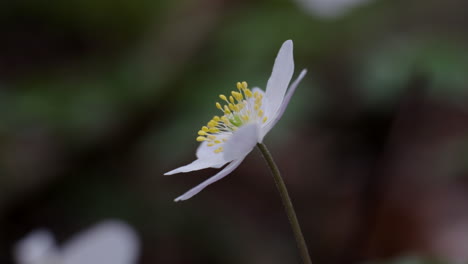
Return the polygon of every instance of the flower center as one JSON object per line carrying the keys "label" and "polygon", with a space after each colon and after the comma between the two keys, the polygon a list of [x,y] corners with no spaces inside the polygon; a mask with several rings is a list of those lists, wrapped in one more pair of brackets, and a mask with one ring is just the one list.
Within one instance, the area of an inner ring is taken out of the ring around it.
{"label": "flower center", "polygon": [[[195,139],[200,142],[207,141],[207,146],[211,147],[227,141],[234,131],[245,124],[252,122],[260,122],[265,123],[267,119],[262,108],[263,93],[253,92],[248,88],[248,85],[245,81],[241,83],[238,81],[237,86],[238,91],[232,91],[230,96],[228,97],[222,94],[218,96],[224,101],[223,105],[218,102],[215,104],[217,108],[223,112],[223,116],[215,116],[204,126],[198,132],[198,137]],[[223,147],[221,146],[214,150],[215,153],[223,152]]]}

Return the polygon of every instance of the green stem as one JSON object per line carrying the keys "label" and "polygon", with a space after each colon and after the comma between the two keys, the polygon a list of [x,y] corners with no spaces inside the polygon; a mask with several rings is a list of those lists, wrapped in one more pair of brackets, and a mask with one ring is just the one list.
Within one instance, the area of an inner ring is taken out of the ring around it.
{"label": "green stem", "polygon": [[257,146],[263,155],[272,173],[274,179],[282,200],[284,207],[292,228],[297,244],[299,250],[304,264],[312,264],[306,243],[299,223],[292,203],[285,184],[282,178],[279,170],[271,155],[266,146],[262,143],[258,143]]}

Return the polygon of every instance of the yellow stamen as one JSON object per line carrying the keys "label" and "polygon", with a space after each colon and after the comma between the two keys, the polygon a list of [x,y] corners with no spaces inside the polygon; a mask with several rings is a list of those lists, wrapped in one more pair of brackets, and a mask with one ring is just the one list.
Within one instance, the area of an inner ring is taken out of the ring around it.
{"label": "yellow stamen", "polygon": [[236,86],[237,84],[237,89],[240,90],[242,89],[242,84],[240,82],[237,82]]}
{"label": "yellow stamen", "polygon": [[245,89],[249,88],[248,87],[248,86],[247,82],[243,81],[242,83],[242,87]]}
{"label": "yellow stamen", "polygon": [[223,111],[223,109],[220,104],[221,103],[216,102],[216,107],[222,111]]}
{"label": "yellow stamen", "polygon": [[247,98],[251,98],[253,96],[252,92],[248,89],[245,89],[244,92]]}
{"label": "yellow stamen", "polygon": [[216,122],[212,120],[207,123],[209,124],[207,124],[210,129],[216,126],[217,124],[217,122]]}
{"label": "yellow stamen", "polygon": [[238,92],[232,91],[232,93],[231,93],[234,98],[236,98],[236,100],[241,101],[243,100],[243,98],[242,94]]}
{"label": "yellow stamen", "polygon": [[203,126],[202,129],[202,131],[207,132],[209,131],[209,128],[207,126]]}
{"label": "yellow stamen", "polygon": [[265,123],[267,121],[267,117],[265,116],[263,119],[263,123]]}
{"label": "yellow stamen", "polygon": [[223,151],[223,147],[220,147],[213,152],[218,153],[219,153]]}
{"label": "yellow stamen", "polygon": [[232,113],[231,112],[229,109],[230,108],[226,105],[224,107],[224,112],[228,114]]}
{"label": "yellow stamen", "polygon": [[219,98],[224,101],[227,101],[227,99],[225,95],[221,94],[220,96],[219,94]]}
{"label": "yellow stamen", "polygon": [[205,141],[207,139],[205,138],[206,137],[200,136],[195,139],[199,142]]}
{"label": "yellow stamen", "polygon": [[198,135],[203,136],[207,134],[205,131],[201,130],[199,132],[198,130]]}
{"label": "yellow stamen", "polygon": [[258,111],[258,116],[261,117],[262,117],[264,113],[263,112],[261,109]]}

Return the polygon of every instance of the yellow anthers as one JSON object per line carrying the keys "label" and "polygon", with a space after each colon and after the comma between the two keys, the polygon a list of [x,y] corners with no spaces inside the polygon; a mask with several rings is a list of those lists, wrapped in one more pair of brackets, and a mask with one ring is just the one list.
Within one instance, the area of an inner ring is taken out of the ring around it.
{"label": "yellow anthers", "polygon": [[207,124],[210,129],[216,126],[218,123],[212,120],[207,123],[209,124]]}
{"label": "yellow anthers", "polygon": [[242,94],[238,92],[232,91],[231,93],[234,98],[238,101],[239,101],[239,102],[243,100],[243,96]]}
{"label": "yellow anthers", "polygon": [[246,89],[245,88],[244,93],[247,98],[251,98],[253,96],[252,92],[248,89]]}
{"label": "yellow anthers", "polygon": [[248,87],[248,86],[247,82],[243,81],[242,84],[243,89],[247,89]]}
{"label": "yellow anthers", "polygon": [[227,99],[225,95],[221,94],[220,96],[219,94],[219,98],[224,101],[227,101]]}
{"label": "yellow anthers", "polygon": [[[248,83],[244,81],[242,82],[237,82],[236,85],[238,91],[231,91],[231,93],[226,95],[220,93],[219,98],[223,101],[215,102],[216,107],[224,113],[219,116],[215,116],[204,126],[198,131],[197,141],[202,142],[207,140],[207,146],[211,147],[228,141],[230,134],[235,132],[242,126],[251,122],[260,122],[267,123],[267,118],[262,109],[262,104],[263,94],[259,91],[254,92],[248,88]],[[223,152],[223,147],[219,147],[214,150],[215,153]]]}
{"label": "yellow anthers", "polygon": [[220,147],[218,148],[213,152],[218,153],[219,153],[223,151],[223,147]]}

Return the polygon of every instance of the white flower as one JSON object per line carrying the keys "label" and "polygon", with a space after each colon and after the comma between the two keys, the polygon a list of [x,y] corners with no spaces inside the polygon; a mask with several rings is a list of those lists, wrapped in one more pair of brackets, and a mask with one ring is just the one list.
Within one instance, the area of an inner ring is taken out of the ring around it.
{"label": "white flower", "polygon": [[139,249],[139,242],[135,233],[132,228],[122,222],[114,220],[110,220],[99,224],[74,237],[68,241],[60,248],[56,246],[53,236],[49,231],[42,229],[33,232],[18,242],[15,247],[14,256],[17,264],[120,264],[131,264],[136,263]]}
{"label": "white flower", "polygon": [[297,79],[288,87],[294,71],[293,50],[293,44],[292,40],[286,40],[280,49],[276,58],[270,78],[265,92],[258,88],[249,89],[246,82],[237,83],[237,91],[232,91],[230,96],[220,95],[225,104],[216,103],[216,107],[223,112],[223,116],[214,116],[198,133],[197,141],[202,142],[196,152],[197,159],[191,163],[168,172],[164,175],[171,175],[177,173],[186,172],[208,168],[219,168],[228,163],[226,167],[216,174],[176,199],[174,201],[186,200],[197,194],[207,186],[221,179],[233,171],[251,151],[257,143],[261,143],[264,137],[281,118],[298,84],[306,74],[306,70],[302,71]]}

